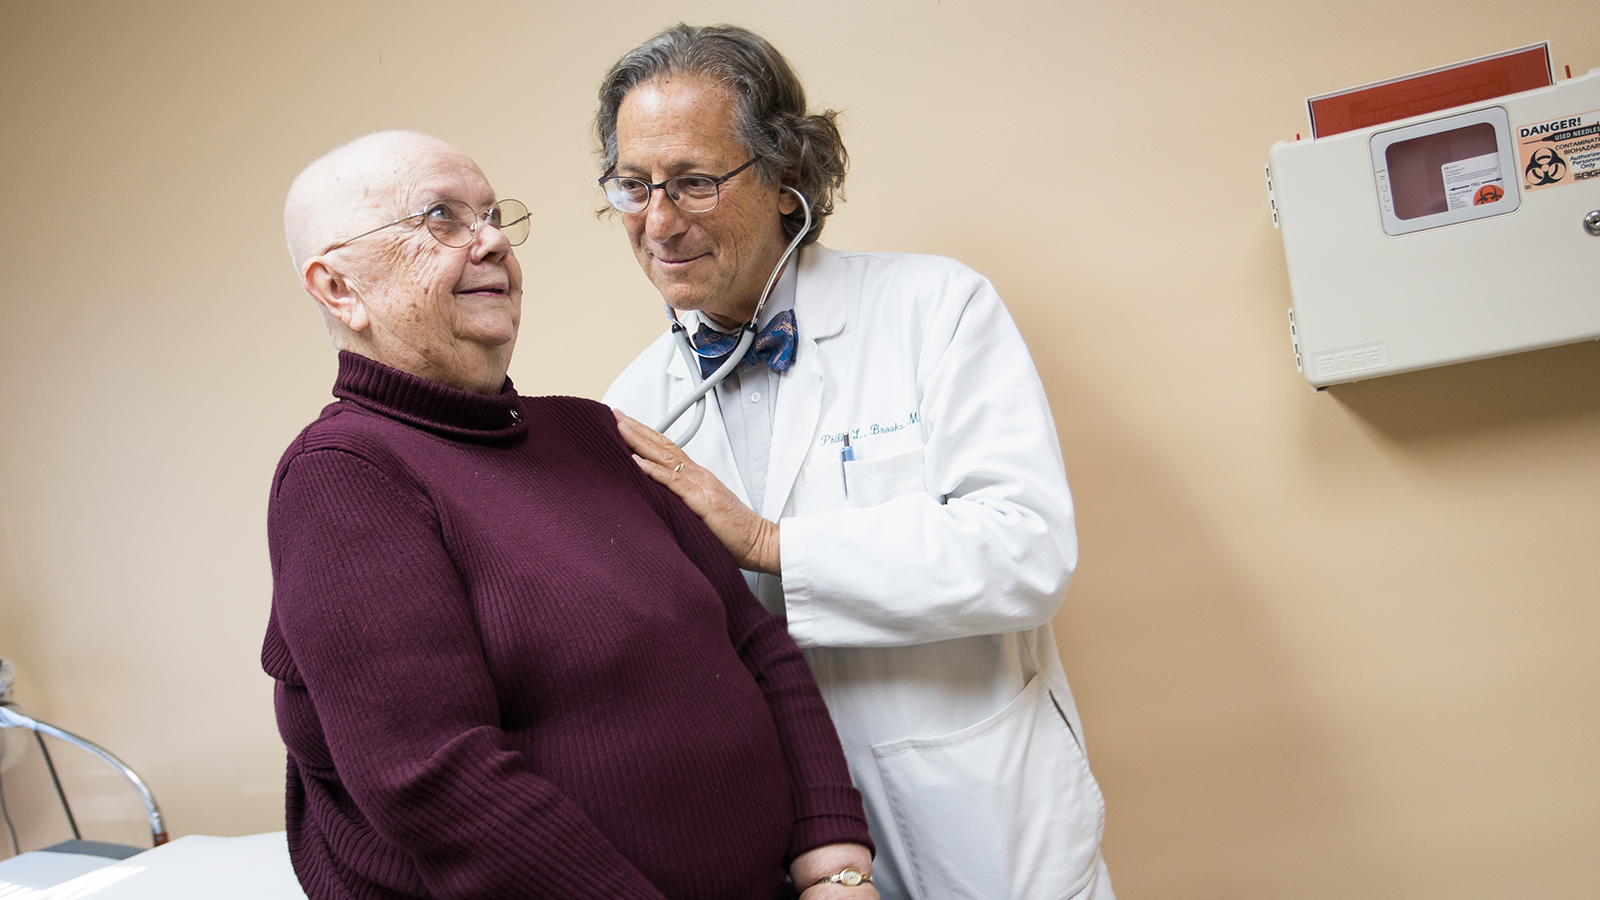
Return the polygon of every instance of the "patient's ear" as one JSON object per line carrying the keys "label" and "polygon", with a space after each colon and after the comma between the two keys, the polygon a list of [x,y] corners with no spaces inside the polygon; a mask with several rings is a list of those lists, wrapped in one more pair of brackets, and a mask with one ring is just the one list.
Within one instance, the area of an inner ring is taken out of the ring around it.
{"label": "patient's ear", "polygon": [[302,285],[307,294],[329,315],[343,323],[350,331],[359,332],[366,330],[370,324],[370,316],[360,293],[352,284],[348,276],[342,273],[324,257],[319,256],[307,261],[301,272]]}

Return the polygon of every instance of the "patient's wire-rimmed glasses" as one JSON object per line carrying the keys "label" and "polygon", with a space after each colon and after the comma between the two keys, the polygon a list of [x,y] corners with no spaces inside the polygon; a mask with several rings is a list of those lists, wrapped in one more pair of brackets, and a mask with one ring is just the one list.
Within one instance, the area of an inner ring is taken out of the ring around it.
{"label": "patient's wire-rimmed glasses", "polygon": [[504,235],[512,246],[519,246],[528,238],[530,227],[530,214],[528,208],[520,201],[512,199],[498,201],[480,214],[469,203],[455,199],[446,198],[432,201],[424,210],[382,225],[330,246],[323,252],[330,252],[361,238],[390,227],[421,219],[432,237],[445,246],[459,249],[470,245],[475,239],[480,226],[484,224],[493,225]]}
{"label": "patient's wire-rimmed glasses", "polygon": [[760,157],[753,157],[743,165],[721,176],[689,174],[672,177],[658,183],[651,183],[636,177],[612,175],[598,179],[609,201],[614,208],[624,213],[636,213],[644,210],[649,206],[651,191],[662,190],[681,211],[688,212],[707,212],[716,208],[720,199],[720,186],[755,163]]}

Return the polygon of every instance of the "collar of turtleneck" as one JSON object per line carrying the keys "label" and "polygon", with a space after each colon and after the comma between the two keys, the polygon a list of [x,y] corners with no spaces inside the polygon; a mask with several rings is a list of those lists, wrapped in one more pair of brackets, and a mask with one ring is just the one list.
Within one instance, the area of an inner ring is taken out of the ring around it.
{"label": "collar of turtleneck", "polygon": [[398,370],[356,353],[342,350],[339,354],[339,369],[333,393],[336,397],[411,426],[452,439],[475,443],[511,443],[526,437],[527,423],[523,420],[514,386],[508,376],[498,396],[486,396],[450,387]]}

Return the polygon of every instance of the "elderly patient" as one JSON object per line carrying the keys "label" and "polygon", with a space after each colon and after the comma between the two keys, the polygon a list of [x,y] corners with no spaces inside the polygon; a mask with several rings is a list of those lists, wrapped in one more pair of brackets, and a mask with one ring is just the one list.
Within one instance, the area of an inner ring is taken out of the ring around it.
{"label": "elderly patient", "polygon": [[690,511],[635,466],[606,407],[581,399],[519,397],[506,375],[519,323],[522,274],[512,248],[529,234],[526,208],[500,199],[471,158],[423,134],[388,132],[362,138],[314,162],[294,181],[285,209],[292,260],[340,350],[334,402],[288,446],[272,482],[268,525],[274,588],[262,663],[275,680],[278,724],[288,750],[287,826],[294,867],[310,898],[774,898],[785,893],[786,866],[807,900],[876,897],[848,868],[870,873],[870,838],[827,711],[783,623],[761,609],[723,548]]}

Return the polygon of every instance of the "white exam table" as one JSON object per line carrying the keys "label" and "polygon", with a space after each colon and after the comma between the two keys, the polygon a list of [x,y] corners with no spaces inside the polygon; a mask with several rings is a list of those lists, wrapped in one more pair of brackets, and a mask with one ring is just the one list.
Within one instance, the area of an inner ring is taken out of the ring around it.
{"label": "white exam table", "polygon": [[[0,900],[218,900],[307,900],[290,864],[284,831],[237,837],[186,836],[120,860],[97,856],[36,850],[0,862]],[[52,879],[52,872],[68,878],[47,885],[40,883]]]}

